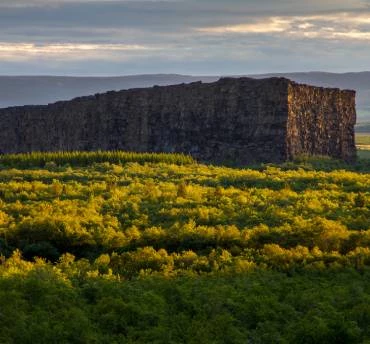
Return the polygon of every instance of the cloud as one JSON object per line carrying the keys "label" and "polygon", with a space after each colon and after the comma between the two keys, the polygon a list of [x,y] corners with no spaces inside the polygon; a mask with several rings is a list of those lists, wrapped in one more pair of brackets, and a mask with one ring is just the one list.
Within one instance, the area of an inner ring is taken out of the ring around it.
{"label": "cloud", "polygon": [[163,1],[135,0],[0,0],[0,73],[12,73],[29,69],[29,73],[54,72],[62,74],[64,70],[100,72],[122,74],[140,72],[168,72],[214,74],[238,74],[258,72],[321,69],[335,70],[367,67],[368,63],[366,57],[370,56],[370,11],[369,2],[358,0],[176,0]]}
{"label": "cloud", "polygon": [[120,4],[132,2],[150,3],[151,2],[171,2],[182,1],[180,0],[3,0],[0,4],[0,8],[18,8],[43,7],[45,6],[50,7],[57,7],[70,4],[81,4],[86,5],[95,3],[98,4],[105,4],[109,3],[114,4]]}
{"label": "cloud", "polygon": [[40,45],[29,43],[0,43],[0,61],[3,60],[17,61],[33,59],[47,59],[52,58],[56,60],[84,60],[94,58],[100,58],[111,59],[117,54],[121,60],[124,54],[153,50],[153,48],[140,45],[110,44],[58,44],[50,44]]}
{"label": "cloud", "polygon": [[272,17],[270,18],[264,19],[259,22],[248,24],[243,24],[213,27],[199,28],[195,30],[204,33],[212,33],[216,34],[231,33],[266,33],[283,32],[290,28],[290,21],[282,18],[276,17]]}
{"label": "cloud", "polygon": [[206,27],[196,29],[196,31],[205,34],[213,35],[238,34],[250,35],[257,34],[270,34],[283,35],[287,38],[292,37],[296,37],[316,39],[337,40],[370,40],[370,18],[368,14],[356,14],[343,12],[327,15],[301,16],[292,16],[278,17],[260,18],[256,22],[234,25]]}

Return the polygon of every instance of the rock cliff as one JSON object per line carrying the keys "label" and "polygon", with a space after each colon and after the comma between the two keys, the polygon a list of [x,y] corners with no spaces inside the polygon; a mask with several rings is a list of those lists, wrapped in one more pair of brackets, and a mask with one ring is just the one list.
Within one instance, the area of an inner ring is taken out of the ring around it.
{"label": "rock cliff", "polygon": [[28,106],[0,109],[0,151],[4,153],[69,150],[117,150],[159,152],[181,152],[190,154],[201,161],[217,163],[232,163],[240,165],[258,162],[281,162],[301,154],[321,154],[349,160],[355,158],[354,125],[356,117],[355,104],[355,92],[321,88],[297,84],[285,78],[272,78],[259,80],[247,78],[224,78],[209,84],[197,83],[110,92],[42,106]]}
{"label": "rock cliff", "polygon": [[313,87],[294,83],[290,83],[289,88],[288,95],[287,156],[290,159],[300,154],[315,155],[323,155],[350,161],[356,159],[356,151],[354,133],[354,128],[356,121],[355,93],[354,91]]}

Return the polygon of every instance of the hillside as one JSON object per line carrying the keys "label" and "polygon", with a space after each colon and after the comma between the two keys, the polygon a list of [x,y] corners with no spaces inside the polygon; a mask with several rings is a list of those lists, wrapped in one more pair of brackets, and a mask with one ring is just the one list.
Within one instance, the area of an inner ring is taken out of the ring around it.
{"label": "hillside", "polygon": [[357,132],[360,133],[365,133],[369,134],[370,132],[370,124],[369,122],[366,122],[359,124],[356,129]]}
{"label": "hillside", "polygon": [[263,165],[247,169],[236,169],[198,164],[189,157],[178,155],[137,154],[118,152],[60,153],[0,156],[0,298],[1,306],[0,343],[31,343],[35,337],[42,343],[243,343],[247,341],[256,343],[362,343],[370,340],[369,310],[370,296],[370,163],[364,160],[353,166],[325,159],[303,160],[282,165]]}
{"label": "hillside", "polygon": [[[150,87],[154,85],[167,85],[192,82],[200,80],[204,82],[214,82],[220,78],[217,76],[191,76],[171,74],[140,75],[116,77],[70,77],[48,76],[0,76],[0,108],[4,107],[20,105],[32,105],[46,104],[60,100],[66,100],[81,96],[109,91],[141,87]],[[370,118],[370,72],[348,73],[335,73],[312,72],[308,73],[278,73],[262,75],[252,75],[253,77],[260,78],[272,76],[283,76],[297,82],[304,83],[316,86],[333,87],[337,87],[343,89],[353,89],[358,92],[357,103],[360,121]]]}
{"label": "hillside", "polygon": [[217,81],[218,77],[204,77],[162,74],[158,75],[142,75],[115,77],[71,77],[49,76],[0,76],[0,108],[12,106],[25,105],[41,105],[50,103],[61,100],[69,100],[76,97],[90,95],[115,90],[149,87],[156,85],[160,86],[194,82],[201,79],[205,82]]}

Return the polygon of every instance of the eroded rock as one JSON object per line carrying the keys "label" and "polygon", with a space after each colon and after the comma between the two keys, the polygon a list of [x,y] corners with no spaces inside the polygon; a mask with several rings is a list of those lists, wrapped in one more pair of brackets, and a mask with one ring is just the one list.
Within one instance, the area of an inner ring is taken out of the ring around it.
{"label": "eroded rock", "polygon": [[319,154],[347,160],[355,159],[354,126],[356,120],[355,101],[355,92],[300,85],[284,78],[272,78],[260,80],[245,78],[224,78],[214,83],[195,83],[112,92],[41,106],[12,107],[0,110],[0,150],[4,153],[39,151],[100,150],[122,150],[142,152],[181,152],[190,154],[201,161],[216,163],[232,163],[240,165],[258,162],[279,162],[291,159],[301,154]]}

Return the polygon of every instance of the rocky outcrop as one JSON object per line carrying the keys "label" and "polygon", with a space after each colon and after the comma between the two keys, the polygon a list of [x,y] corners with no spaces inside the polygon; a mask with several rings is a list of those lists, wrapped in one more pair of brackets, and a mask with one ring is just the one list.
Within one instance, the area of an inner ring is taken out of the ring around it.
{"label": "rocky outcrop", "polygon": [[259,80],[247,78],[225,78],[210,84],[196,83],[111,92],[43,106],[29,106],[0,109],[0,152],[7,153],[39,151],[100,150],[117,150],[159,152],[181,152],[190,154],[201,161],[217,163],[232,163],[240,165],[258,162],[278,162],[293,158],[300,154],[322,154],[349,160],[355,156],[354,134],[353,129],[356,115],[355,110],[355,92],[299,85],[285,78],[274,78]]}
{"label": "rocky outcrop", "polygon": [[290,159],[300,154],[329,156],[350,161],[356,159],[356,151],[354,133],[354,126],[356,122],[355,97],[355,92],[346,90],[342,91],[338,89],[329,89],[297,84],[292,82],[289,84],[288,109],[287,140],[287,157]]}

